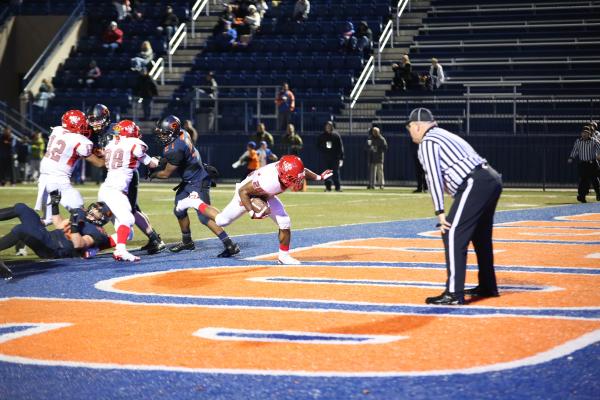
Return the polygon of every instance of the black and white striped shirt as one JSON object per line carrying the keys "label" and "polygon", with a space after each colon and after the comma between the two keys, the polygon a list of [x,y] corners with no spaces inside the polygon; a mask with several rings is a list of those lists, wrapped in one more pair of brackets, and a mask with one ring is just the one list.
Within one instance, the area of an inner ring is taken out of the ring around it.
{"label": "black and white striped shirt", "polygon": [[600,153],[600,142],[590,138],[586,140],[580,138],[576,140],[571,153],[569,157],[571,159],[579,159],[579,161],[591,161],[595,160]]}
{"label": "black and white striped shirt", "polygon": [[427,180],[433,201],[436,213],[444,212],[444,191],[454,196],[467,175],[476,167],[487,161],[479,156],[471,146],[463,139],[458,136],[438,127],[432,127],[425,135],[419,146],[418,157],[427,175]]}

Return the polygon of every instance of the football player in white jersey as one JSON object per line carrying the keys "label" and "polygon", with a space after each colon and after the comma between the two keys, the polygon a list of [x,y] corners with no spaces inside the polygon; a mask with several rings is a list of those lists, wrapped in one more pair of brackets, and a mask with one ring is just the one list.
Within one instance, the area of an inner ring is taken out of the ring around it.
{"label": "football player in white jersey", "polygon": [[157,168],[158,160],[147,155],[147,146],[140,138],[139,128],[132,120],[121,120],[114,129],[120,134],[112,139],[104,148],[104,158],[106,167],[108,171],[106,179],[99,189],[98,200],[107,204],[115,218],[115,225],[117,236],[117,242],[113,257],[116,261],[139,261],[140,258],[128,252],[126,248],[126,242],[132,230],[135,220],[127,193],[131,181],[135,170],[142,163],[150,168]]}
{"label": "football player in white jersey", "polygon": [[60,191],[61,197],[60,204],[69,210],[83,207],[83,200],[81,195],[71,184],[71,175],[76,161],[80,158],[85,158],[94,165],[102,166],[105,161],[92,153],[92,142],[88,139],[89,131],[86,117],[84,113],[78,110],[69,110],[61,117],[62,126],[53,128],[47,146],[47,150],[40,166],[40,175],[38,183],[38,194],[35,207],[37,211],[44,210],[43,219],[47,225],[52,224],[52,216],[49,193],[56,190]]}
{"label": "football player in white jersey", "polygon": [[203,202],[195,196],[191,196],[179,201],[176,207],[177,211],[181,211],[190,208],[198,209],[201,213],[213,220],[221,227],[228,225],[247,212],[252,219],[261,219],[266,217],[267,207],[258,212],[253,209],[251,202],[251,197],[260,197],[266,201],[271,212],[268,216],[279,226],[279,241],[278,264],[293,265],[301,264],[298,260],[289,255],[289,251],[291,235],[291,220],[284,207],[277,195],[290,188],[294,191],[302,190],[305,179],[321,181],[329,178],[332,174],[332,170],[327,170],[319,175],[304,167],[302,160],[298,157],[293,155],[285,155],[279,161],[260,168],[249,175],[240,183],[236,184],[236,189],[233,197],[229,204],[220,212],[215,208]]}

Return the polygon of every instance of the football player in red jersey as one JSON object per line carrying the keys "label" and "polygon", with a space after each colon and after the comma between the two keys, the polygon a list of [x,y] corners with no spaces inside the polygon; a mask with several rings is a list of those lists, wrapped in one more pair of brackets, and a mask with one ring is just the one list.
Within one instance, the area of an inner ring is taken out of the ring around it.
{"label": "football player in red jersey", "polygon": [[[199,198],[190,196],[179,201],[176,208],[180,211],[190,208],[195,208],[203,214],[213,220],[220,226],[227,226],[247,212],[252,219],[261,219],[268,216],[279,226],[279,245],[278,260],[279,264],[292,265],[301,264],[298,260],[289,255],[289,251],[291,235],[291,220],[282,203],[277,196],[289,188],[294,191],[302,190],[305,179],[320,181],[327,179],[332,175],[332,170],[327,170],[320,174],[315,173],[305,167],[301,159],[293,155],[285,155],[278,162],[266,165],[253,172],[240,183],[236,185],[236,189],[233,197],[229,204],[220,212],[215,208],[203,202]],[[251,203],[251,197],[260,197],[266,201],[271,212],[267,216],[267,207],[259,211],[254,210]]]}

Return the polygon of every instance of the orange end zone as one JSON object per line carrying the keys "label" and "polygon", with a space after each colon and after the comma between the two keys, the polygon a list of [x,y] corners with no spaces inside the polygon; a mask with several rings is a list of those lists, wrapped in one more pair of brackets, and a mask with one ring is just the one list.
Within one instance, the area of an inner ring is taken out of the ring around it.
{"label": "orange end zone", "polygon": [[[566,228],[536,227],[517,227],[495,226],[493,232],[493,236],[494,240],[534,241],[552,241],[575,242],[600,242],[600,228],[595,230],[588,229]],[[421,235],[429,237],[440,237],[440,232],[437,230],[420,233]]]}
{"label": "orange end zone", "polygon": [[[225,267],[167,271],[163,273],[142,275],[120,278],[111,285],[108,280],[97,285],[104,290],[113,290],[134,294],[149,294],[191,297],[213,297],[346,302],[390,304],[411,304],[424,305],[425,297],[436,295],[442,292],[446,277],[446,271],[441,269],[412,269],[387,267],[335,267],[302,265],[304,266],[268,267],[259,266]],[[593,307],[600,305],[600,275],[530,273],[497,271],[499,285],[512,286],[511,290],[503,292],[501,297],[485,299],[475,302],[479,306],[508,307]],[[477,283],[477,271],[469,271],[466,282],[474,287]]]}
{"label": "orange end zone", "polygon": [[[588,333],[588,343],[599,339],[600,321],[517,317],[451,317],[371,314],[240,308],[214,308],[195,306],[117,304],[113,302],[11,299],[0,302],[0,324],[70,323],[70,326],[0,342],[0,360],[12,362],[30,362],[42,364],[90,366],[170,369],[181,368],[208,371],[241,370],[266,373],[273,371],[307,374],[330,373],[358,374],[381,373],[421,373],[445,371],[463,371],[474,367],[479,371],[521,366],[525,357],[530,365],[573,352],[575,344],[557,348]],[[392,338],[385,342],[365,344],[302,343],[285,341],[229,340],[196,336],[203,327],[223,332],[231,330],[348,335],[361,335]],[[444,340],[431,340],[442,336]]]}
{"label": "orange end zone", "polygon": [[[346,261],[361,262],[433,263],[445,263],[442,239],[375,238],[328,243],[314,247],[293,251],[293,256],[304,262],[342,262]],[[508,242],[495,242],[494,247],[496,265],[517,266],[600,268],[600,261],[596,258],[590,258],[594,254],[600,252],[600,246],[575,244],[563,244]],[[467,263],[476,265],[475,255],[471,253],[468,257]],[[275,255],[256,258],[262,260],[275,260]]]}

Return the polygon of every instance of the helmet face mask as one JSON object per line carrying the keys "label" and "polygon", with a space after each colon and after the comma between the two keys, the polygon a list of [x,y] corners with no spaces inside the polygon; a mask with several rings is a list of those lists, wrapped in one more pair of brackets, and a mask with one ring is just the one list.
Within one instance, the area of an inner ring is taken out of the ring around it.
{"label": "helmet face mask", "polygon": [[158,121],[155,130],[155,134],[158,140],[161,144],[166,146],[172,142],[180,134],[181,128],[181,122],[175,115],[170,115],[165,117]]}
{"label": "helmet face mask", "polygon": [[86,220],[91,223],[98,226],[103,226],[110,221],[113,215],[112,212],[104,202],[96,202],[91,204],[90,204],[86,212]]}
{"label": "helmet face mask", "polygon": [[110,123],[110,111],[105,105],[101,104],[96,104],[93,108],[88,111],[87,116],[87,120],[90,127],[94,132],[98,132],[107,127]]}

